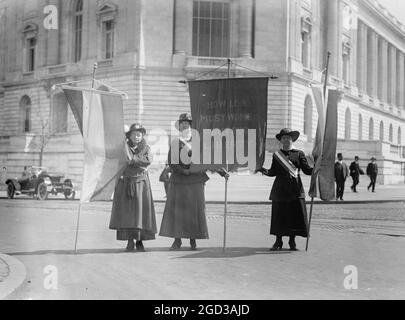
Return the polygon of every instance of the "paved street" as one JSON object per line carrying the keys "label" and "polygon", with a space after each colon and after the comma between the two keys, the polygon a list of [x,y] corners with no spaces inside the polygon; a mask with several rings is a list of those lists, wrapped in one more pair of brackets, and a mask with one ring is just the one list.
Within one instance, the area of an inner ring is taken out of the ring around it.
{"label": "paved street", "polygon": [[[78,202],[55,200],[43,202],[28,200],[3,200],[0,209],[0,251],[20,260],[26,265],[28,273],[27,282],[12,298],[17,299],[395,299],[405,297],[405,255],[405,203],[390,203],[323,205],[315,205],[310,251],[270,253],[268,249],[274,241],[269,235],[270,205],[229,205],[227,248],[226,254],[222,252],[223,236],[223,206],[218,204],[207,204],[210,240],[199,241],[199,252],[188,251],[188,243],[184,243],[184,249],[179,252],[168,252],[172,240],[158,237],[156,241],[146,243],[147,253],[126,253],[123,249],[126,244],[115,241],[115,232],[108,230],[111,203],[105,202],[86,204],[83,209],[79,239],[79,255],[73,255],[76,217]],[[348,290],[344,288],[345,276],[344,267],[354,265],[358,271],[358,290]],[[47,265],[57,267],[57,290],[44,289]],[[164,203],[156,203],[159,226]],[[305,247],[305,239],[298,239],[297,245],[301,250]]]}

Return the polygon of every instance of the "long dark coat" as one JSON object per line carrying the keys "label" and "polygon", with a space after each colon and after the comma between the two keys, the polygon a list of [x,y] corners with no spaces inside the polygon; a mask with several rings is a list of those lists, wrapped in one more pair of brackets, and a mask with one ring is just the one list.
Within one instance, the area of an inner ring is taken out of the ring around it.
{"label": "long dark coat", "polygon": [[150,147],[143,140],[137,149],[131,149],[132,159],[124,171],[117,184],[115,190],[110,225],[110,229],[117,230],[117,240],[123,240],[135,239],[138,240],[153,240],[157,232],[155,212],[149,177],[148,175],[147,168],[151,163],[152,159]]}
{"label": "long dark coat", "polygon": [[[300,236],[307,237],[307,232],[308,226],[305,198],[305,193],[300,176],[293,178],[289,174],[273,156],[272,166],[269,170],[265,170],[264,174],[271,177],[276,177],[271,191],[270,198],[272,201],[272,212],[271,227],[270,234],[278,236]],[[299,150],[293,149],[289,151],[280,150],[294,165],[300,171],[307,175],[311,175],[313,170],[308,164],[305,154]]]}
{"label": "long dark coat", "polygon": [[[191,157],[192,153],[191,148],[191,142],[186,144],[182,141],[173,141],[169,153],[168,162],[172,170],[172,174],[170,178],[170,184],[168,190],[167,199],[162,220],[159,236],[175,238],[202,239],[208,239],[209,237],[205,211],[205,197],[204,192],[205,184],[209,179],[205,171],[193,173],[190,173],[191,165],[182,163],[180,155],[182,151],[187,153]],[[171,155],[174,147],[179,151],[174,160]]]}

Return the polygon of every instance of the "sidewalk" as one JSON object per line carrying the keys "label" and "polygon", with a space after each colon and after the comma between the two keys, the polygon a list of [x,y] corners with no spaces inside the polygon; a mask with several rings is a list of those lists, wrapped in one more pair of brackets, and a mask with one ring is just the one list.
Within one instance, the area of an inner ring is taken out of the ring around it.
{"label": "sidewalk", "polygon": [[18,290],[25,282],[27,274],[25,266],[18,260],[10,256],[6,255],[0,253],[0,300],[6,299]]}
{"label": "sidewalk", "polygon": [[[228,201],[231,203],[267,203],[274,180],[275,179],[260,175],[245,175],[231,174],[228,184]],[[367,190],[369,179],[365,176],[361,176],[358,188],[358,193],[353,193],[350,188],[352,182],[350,178],[346,182],[344,199],[345,203],[362,202],[380,202],[405,201],[405,183],[397,185],[376,185],[376,193],[372,193]],[[210,179],[207,183],[205,196],[208,203],[213,202],[223,202],[225,194],[225,180],[217,174],[209,174]],[[159,182],[159,178],[160,172],[154,171],[149,173],[154,200],[158,202],[165,202],[165,193],[163,183]],[[303,176],[302,178],[305,191],[308,194],[310,182],[310,176]],[[0,188],[0,198],[6,198],[7,194],[4,188]],[[80,198],[80,190],[76,191],[76,199]],[[315,203],[323,202],[319,199],[315,199]],[[60,194],[57,198],[64,199]],[[307,195],[307,201],[311,200]],[[54,195],[49,198],[54,199]]]}

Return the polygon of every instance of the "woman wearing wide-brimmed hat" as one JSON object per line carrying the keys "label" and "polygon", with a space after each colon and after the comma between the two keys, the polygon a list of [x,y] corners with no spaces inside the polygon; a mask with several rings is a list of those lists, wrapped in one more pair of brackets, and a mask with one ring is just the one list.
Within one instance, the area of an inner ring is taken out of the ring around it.
{"label": "woman wearing wide-brimmed hat", "polygon": [[282,146],[281,150],[273,154],[272,166],[269,170],[263,168],[258,171],[267,176],[276,177],[271,192],[270,199],[272,202],[272,213],[270,234],[275,235],[277,238],[271,250],[281,250],[283,246],[282,236],[288,236],[290,249],[294,251],[296,250],[295,236],[308,237],[308,225],[305,198],[305,194],[300,176],[300,171],[307,175],[311,175],[313,170],[308,164],[304,152],[292,148],[292,144],[299,138],[300,133],[287,128],[282,130],[275,137],[281,142]]}
{"label": "woman wearing wide-brimmed hat", "polygon": [[[180,132],[180,138],[171,142],[171,145],[168,158],[168,162],[172,171],[169,188],[160,231],[159,236],[175,238],[170,250],[179,250],[182,245],[182,238],[190,239],[190,245],[192,250],[197,250],[196,239],[209,239],[205,210],[205,197],[204,193],[205,185],[209,178],[204,170],[200,171],[191,170],[192,164],[185,161],[187,158],[191,160],[192,152],[192,135],[191,131],[192,119],[191,115],[186,113],[180,115],[179,119],[176,123],[176,127]],[[218,173],[228,179],[227,171],[219,171]]]}
{"label": "woman wearing wide-brimmed hat", "polygon": [[154,205],[147,168],[151,165],[152,159],[151,150],[145,140],[146,130],[141,124],[133,124],[126,134],[127,142],[126,151],[128,159],[128,164],[118,182],[115,189],[110,225],[110,229],[117,230],[117,240],[124,241],[128,241],[127,246],[127,251],[132,251],[136,248],[139,251],[145,251],[143,241],[150,240],[154,240],[157,230]]}

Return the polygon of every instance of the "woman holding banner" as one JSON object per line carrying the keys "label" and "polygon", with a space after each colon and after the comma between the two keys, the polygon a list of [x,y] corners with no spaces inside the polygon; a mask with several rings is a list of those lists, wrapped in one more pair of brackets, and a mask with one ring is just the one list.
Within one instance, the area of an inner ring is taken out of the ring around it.
{"label": "woman holding banner", "polygon": [[276,177],[271,193],[270,198],[272,202],[271,234],[276,236],[276,241],[270,250],[274,251],[282,249],[283,245],[282,236],[288,236],[290,249],[296,252],[295,236],[308,237],[307,215],[305,199],[305,194],[300,176],[300,170],[307,175],[311,175],[313,170],[308,164],[304,152],[292,148],[292,143],[296,141],[301,133],[289,129],[283,129],[275,137],[282,143],[282,149],[274,154],[271,169],[268,170],[263,168],[258,171],[269,177]]}
{"label": "woman holding banner", "polygon": [[[199,170],[192,167],[191,159],[192,155],[192,129],[191,131],[192,118],[190,114],[181,114],[175,126],[180,133],[179,139],[172,141],[169,152],[168,163],[172,171],[169,188],[160,231],[160,236],[173,238],[175,239],[170,250],[179,250],[182,245],[182,238],[190,239],[190,246],[192,251],[197,249],[196,239],[209,239],[205,210],[205,184],[209,179],[205,170]],[[230,177],[225,170],[217,172],[226,178]]]}
{"label": "woman holding banner", "polygon": [[137,251],[145,251],[143,241],[150,240],[154,240],[157,230],[154,205],[147,168],[152,162],[151,151],[145,140],[146,131],[144,127],[138,124],[133,124],[130,129],[126,134],[127,138],[126,150],[128,158],[128,164],[119,180],[115,189],[110,225],[110,229],[117,230],[117,240],[122,241],[128,241],[127,247],[127,251],[133,251],[136,246]]}

